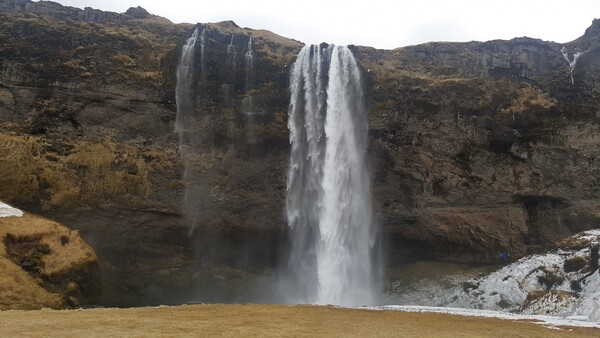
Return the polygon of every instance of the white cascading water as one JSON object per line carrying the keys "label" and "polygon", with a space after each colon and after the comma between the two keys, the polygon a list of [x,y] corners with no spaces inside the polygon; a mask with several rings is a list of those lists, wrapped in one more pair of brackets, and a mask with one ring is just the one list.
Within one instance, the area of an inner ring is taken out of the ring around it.
{"label": "white cascading water", "polygon": [[246,134],[248,143],[252,144],[256,143],[255,126],[255,116],[253,104],[253,98],[250,92],[253,88],[254,74],[254,54],[252,37],[250,37],[247,46],[247,50],[245,54],[245,76],[244,89],[246,96],[241,102],[242,110],[246,117]]}
{"label": "white cascading water", "polygon": [[249,37],[249,41],[247,45],[247,51],[245,54],[245,68],[246,72],[245,83],[245,90],[246,92],[250,89],[251,85],[251,81],[254,61],[254,57],[252,41],[252,37]]}
{"label": "white cascading water", "polygon": [[252,41],[252,37],[250,37],[247,46],[247,50],[245,54],[245,75],[244,90],[247,96],[242,100],[242,112],[246,114],[248,118],[252,118],[253,113],[252,112],[252,96],[248,92],[252,89],[254,72],[253,68],[254,66],[254,55]]}
{"label": "white cascading water", "polygon": [[206,33],[206,29],[203,29],[200,35],[201,58],[201,68],[202,76],[205,76],[206,71],[205,68],[205,61],[204,63],[205,57],[205,49]]}
{"label": "white cascading water", "polygon": [[561,54],[562,54],[564,59],[568,62],[570,71],[570,79],[572,84],[574,84],[573,72],[577,63],[577,61],[579,57],[587,52],[576,52],[572,54],[572,61],[566,48],[567,47],[562,47],[561,50]]}
{"label": "white cascading water", "polygon": [[232,33],[230,43],[227,47],[227,58],[226,62],[228,67],[231,71],[227,80],[227,85],[233,87],[233,86],[235,82],[235,73],[237,61],[237,51],[235,50],[234,41],[234,36]]}
{"label": "white cascading water", "polygon": [[[185,217],[185,221],[192,232],[198,221],[200,214],[206,211],[205,206],[207,202],[206,193],[206,183],[201,172],[195,164],[202,151],[200,149],[201,138],[197,136],[204,117],[197,106],[198,98],[202,96],[201,88],[205,78],[204,67],[205,63],[204,56],[204,51],[206,39],[206,29],[200,31],[197,26],[182,48],[180,62],[177,69],[176,100],[177,111],[175,125],[175,131],[179,137],[179,151],[184,167],[182,180],[186,183],[182,203],[182,212]],[[197,44],[200,48],[200,54],[198,59]]]}
{"label": "white cascading water", "polygon": [[286,288],[291,295],[287,301],[301,303],[335,304],[351,306],[372,304],[376,302],[377,286],[374,253],[375,233],[372,222],[370,175],[365,162],[368,139],[368,129],[359,69],[351,51],[345,46],[304,46],[292,68],[290,84],[291,96],[288,125],[290,132],[291,152],[288,176],[286,210],[291,236],[291,248]]}
{"label": "white cascading water", "polygon": [[176,94],[176,103],[177,111],[175,125],[175,131],[179,134],[181,146],[184,130],[185,120],[189,114],[193,111],[194,72],[194,51],[199,32],[197,27],[188,39],[183,47],[180,62],[177,71]]}

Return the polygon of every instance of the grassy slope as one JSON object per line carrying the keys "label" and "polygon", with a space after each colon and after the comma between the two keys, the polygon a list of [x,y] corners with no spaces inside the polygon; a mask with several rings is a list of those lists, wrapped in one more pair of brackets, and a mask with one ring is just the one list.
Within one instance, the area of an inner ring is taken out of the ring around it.
{"label": "grassy slope", "polygon": [[[76,279],[81,269],[97,261],[97,257],[93,251],[86,243],[82,241],[77,231],[73,231],[55,222],[26,213],[23,217],[0,217],[0,272],[0,309],[32,309],[45,307],[62,308],[66,306],[65,300],[66,296],[61,292],[70,292],[62,290],[60,285],[54,285],[52,281],[55,276],[66,283]],[[45,254],[38,254],[36,249],[26,249],[20,253],[24,257],[11,257],[10,251],[5,243],[7,236],[21,242],[39,243],[49,251]],[[30,261],[34,255],[39,258],[39,274],[29,274],[16,263],[24,259]],[[72,295],[77,297],[79,286],[72,283]],[[70,280],[66,276],[71,276]]]}

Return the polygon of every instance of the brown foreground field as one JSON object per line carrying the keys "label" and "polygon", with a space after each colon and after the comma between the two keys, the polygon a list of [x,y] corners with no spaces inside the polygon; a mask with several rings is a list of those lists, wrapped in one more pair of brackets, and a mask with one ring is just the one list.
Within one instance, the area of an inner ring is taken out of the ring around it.
{"label": "brown foreground field", "polygon": [[379,311],[311,306],[255,305],[191,305],[187,306],[119,309],[114,308],[69,310],[9,311],[0,311],[0,337],[80,337],[85,336],[140,337],[164,336],[169,337],[192,336],[268,337],[323,336],[352,337],[389,337],[393,336],[420,337],[581,337],[600,336],[600,329],[580,328],[549,328],[528,322],[431,313],[410,313],[398,311]]}

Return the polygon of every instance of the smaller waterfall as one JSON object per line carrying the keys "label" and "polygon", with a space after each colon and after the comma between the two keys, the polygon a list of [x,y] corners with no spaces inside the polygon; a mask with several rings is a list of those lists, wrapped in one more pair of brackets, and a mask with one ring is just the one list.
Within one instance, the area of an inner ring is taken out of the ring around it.
{"label": "smaller waterfall", "polygon": [[234,42],[234,36],[232,33],[230,43],[227,47],[227,58],[226,63],[228,67],[230,70],[229,76],[227,80],[227,85],[233,87],[233,86],[235,82],[235,77],[237,58],[237,53],[235,49]]}
{"label": "smaller waterfall", "polygon": [[[198,92],[198,72],[196,65],[203,67],[203,55],[205,32],[196,28],[183,47],[180,62],[177,70],[176,99],[177,112],[175,126],[175,130],[179,136],[179,152],[184,164],[183,180],[186,184],[182,204],[182,211],[186,219],[186,224],[190,227],[190,231],[194,227],[202,208],[198,202],[203,194],[203,190],[199,181],[199,174],[192,164],[198,155],[198,148],[197,127],[201,118],[196,103]],[[201,60],[197,60],[195,49],[198,40],[200,44],[200,52]]]}
{"label": "smaller waterfall", "polygon": [[245,55],[245,77],[244,86],[245,96],[242,100],[241,105],[241,110],[246,118],[246,137],[249,144],[252,145],[256,143],[255,124],[255,116],[252,93],[250,92],[253,88],[254,74],[254,54],[252,37],[249,38]]}
{"label": "smaller waterfall", "polygon": [[563,57],[568,63],[569,65],[571,76],[570,74],[571,83],[574,84],[573,72],[575,68],[577,61],[579,57],[587,52],[577,52],[572,54],[572,61],[566,48],[567,47],[562,47],[561,50]]}
{"label": "smaller waterfall", "polygon": [[253,86],[254,56],[252,41],[252,37],[250,37],[247,46],[247,51],[245,54],[245,77],[244,88],[246,96],[242,101],[242,112],[249,116],[252,114],[252,108],[253,110],[252,101],[252,97],[248,92],[253,89],[252,86]]}
{"label": "smaller waterfall", "polygon": [[206,33],[206,29],[203,29],[200,35],[201,58],[201,68],[202,76],[204,77],[206,73],[205,64],[205,51]]}
{"label": "smaller waterfall", "polygon": [[245,55],[245,68],[246,72],[245,83],[245,90],[246,92],[251,89],[251,85],[253,66],[254,61],[253,59],[254,57],[253,52],[252,37],[249,37],[249,39],[247,47],[247,51]]}
{"label": "smaller waterfall", "polygon": [[180,135],[180,146],[181,146],[184,130],[185,121],[193,110],[194,72],[194,53],[195,45],[199,35],[198,28],[196,28],[191,36],[183,47],[180,62],[177,71],[176,96],[176,101],[177,111],[175,125],[175,131]]}

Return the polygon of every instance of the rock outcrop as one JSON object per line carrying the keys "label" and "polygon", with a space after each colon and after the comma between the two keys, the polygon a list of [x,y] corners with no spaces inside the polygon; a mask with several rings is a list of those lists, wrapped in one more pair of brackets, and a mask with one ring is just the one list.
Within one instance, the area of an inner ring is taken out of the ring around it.
{"label": "rock outcrop", "polygon": [[[590,247],[597,244],[600,238],[600,230],[591,230],[568,238],[560,243],[552,252],[525,257],[489,275],[473,279],[464,284],[462,288],[446,297],[441,297],[441,305],[445,306],[475,308],[526,314],[559,316],[564,317],[574,316],[582,319],[596,321],[600,318],[599,299],[600,273],[596,272],[581,283],[581,287],[577,290],[572,290],[572,281],[579,279],[588,272],[590,263]],[[565,269],[567,261],[583,260],[587,263],[574,271],[569,271]]]}
{"label": "rock outcrop", "polygon": [[71,230],[60,224],[10,207],[0,202],[0,269],[2,273],[0,277],[0,310],[15,309],[40,309],[45,307],[58,309],[99,303],[102,291],[102,285],[97,257],[92,248],[81,239],[78,231]]}
{"label": "rock outcrop", "polygon": [[[264,271],[276,266],[286,242],[284,207],[289,145],[287,123],[289,68],[303,44],[265,31],[240,28],[232,22],[213,24],[175,24],[135,7],[122,14],[64,7],[47,1],[0,0],[0,147],[0,198],[63,222],[80,230],[101,257],[111,305],[128,298],[127,305],[148,297],[160,303],[197,265],[220,265],[248,272]],[[600,227],[600,154],[599,19],[579,39],[563,45],[529,38],[465,43],[431,43],[392,50],[379,50],[358,46],[350,46],[363,69],[368,103],[375,215],[391,265],[417,257],[448,261],[495,262],[499,253],[508,252],[517,257],[550,245],[574,232]],[[191,161],[198,179],[194,182],[206,192],[199,202],[199,214],[191,234],[180,207],[186,185],[174,127],[176,71],[182,46],[195,28],[206,31],[203,65],[198,64],[195,108],[203,114],[194,143],[200,154]],[[254,61],[250,87],[243,57],[252,36]],[[230,43],[236,51],[235,62],[227,61]],[[133,249],[131,239],[144,244]],[[252,111],[245,109],[251,97]],[[124,282],[134,274],[137,280]]]}
{"label": "rock outcrop", "polygon": [[421,262],[402,267],[399,278],[389,281],[386,286],[387,302],[398,304],[439,307],[488,310],[529,315],[546,315],[577,320],[596,321],[600,318],[600,274],[596,271],[581,282],[575,282],[590,272],[590,249],[599,243],[600,237],[600,230],[589,230],[567,238],[545,252],[526,256],[515,261],[508,258],[505,266],[470,266],[466,264]]}

